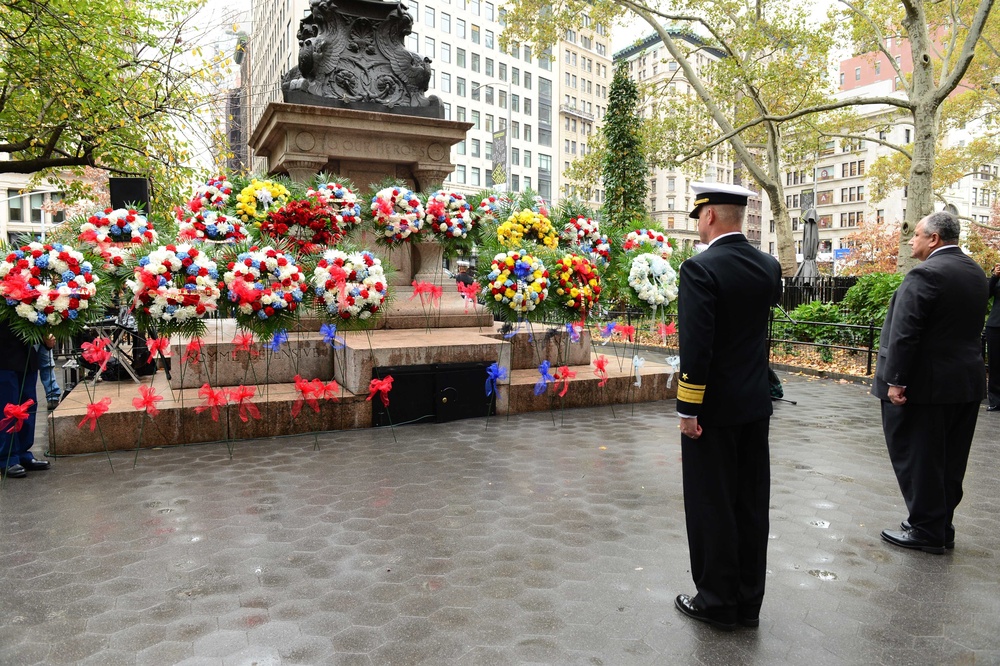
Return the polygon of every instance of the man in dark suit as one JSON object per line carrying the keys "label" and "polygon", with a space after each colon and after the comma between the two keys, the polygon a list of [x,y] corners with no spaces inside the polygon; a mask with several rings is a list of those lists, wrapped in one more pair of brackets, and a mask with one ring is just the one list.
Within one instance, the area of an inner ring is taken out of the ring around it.
{"label": "man in dark suit", "polygon": [[0,321],[0,367],[0,419],[6,405],[21,405],[30,399],[33,403],[28,412],[28,417],[19,431],[9,432],[10,428],[6,426],[0,434],[0,476],[10,478],[24,478],[28,471],[46,470],[50,466],[48,461],[36,459],[30,449],[33,445],[37,407],[36,385],[38,378],[38,350],[17,336],[6,321]]}
{"label": "man in dark suit", "polygon": [[681,264],[679,280],[679,318],[680,378],[676,405],[680,421],[685,512],[692,571],[697,596],[678,595],[674,605],[685,615],[728,631],[742,625],[756,628],[764,593],[770,483],[768,440],[769,420],[772,410],[768,374],[768,324],[771,307],[779,302],[782,287],[780,266],[775,259],[751,246],[741,230],[750,189],[722,184],[692,184],[696,199],[690,216],[698,220],[699,238],[709,247]]}
{"label": "man in dark suit", "polygon": [[989,366],[989,373],[987,390],[988,404],[987,411],[995,412],[1000,411],[1000,264],[995,264],[988,282],[988,293],[993,299],[993,304],[985,325],[985,333]]}
{"label": "man in dark suit", "polygon": [[954,546],[953,514],[962,497],[962,485],[981,401],[985,391],[985,372],[980,339],[987,300],[987,279],[982,269],[958,247],[960,227],[957,217],[941,211],[920,220],[910,241],[912,255],[923,262],[908,273],[891,300],[881,335],[873,394],[881,400],[882,422],[890,458],[909,514],[897,530],[883,530],[880,536],[893,545],[939,554]]}

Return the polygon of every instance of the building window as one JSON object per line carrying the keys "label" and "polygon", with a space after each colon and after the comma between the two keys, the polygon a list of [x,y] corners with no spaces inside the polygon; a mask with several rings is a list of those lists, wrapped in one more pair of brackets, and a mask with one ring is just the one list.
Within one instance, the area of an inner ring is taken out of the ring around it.
{"label": "building window", "polygon": [[466,97],[466,80],[462,77],[456,77],[456,94],[462,97]]}
{"label": "building window", "polygon": [[[472,71],[477,73],[481,71],[481,62],[480,55],[474,52],[471,56],[471,67]],[[474,95],[476,94],[474,91]]]}
{"label": "building window", "polygon": [[424,15],[424,23],[429,27],[435,27],[435,10],[432,8],[425,8]]}
{"label": "building window", "polygon": [[[524,155],[523,166],[527,168],[531,168],[532,164],[532,155],[531,151],[524,150]],[[530,187],[528,179],[526,177],[526,188]]]}
{"label": "building window", "polygon": [[462,141],[455,145],[456,154],[461,155],[466,155],[466,141]]}
{"label": "building window", "polygon": [[494,49],[494,35],[493,31],[489,30],[484,30],[484,46],[489,49]]}
{"label": "building window", "polygon": [[480,169],[477,167],[473,167],[471,170],[471,185],[476,186],[480,186]]}
{"label": "building window", "polygon": [[471,139],[471,157],[480,157],[480,148],[481,144],[479,139]]}
{"label": "building window", "polygon": [[471,27],[471,39],[474,44],[480,44],[480,29],[478,25],[473,24]]}
{"label": "building window", "polygon": [[480,112],[476,110],[472,110],[471,115],[471,122],[473,123],[474,129],[480,129]]}
{"label": "building window", "polygon": [[441,43],[440,48],[440,57],[443,63],[451,63],[451,46],[446,43]]}
{"label": "building window", "polygon": [[457,66],[462,67],[466,67],[466,51],[459,47],[456,51],[456,62]]}
{"label": "building window", "polygon": [[456,36],[464,39],[466,36],[466,23],[464,19],[456,19]]}
{"label": "building window", "polygon": [[466,180],[466,165],[456,165],[453,180],[457,183],[465,184]]}
{"label": "building window", "polygon": [[519,166],[520,153],[519,149],[512,147],[510,153],[511,164],[515,166]]}
{"label": "building window", "polygon": [[44,203],[44,195],[40,193],[30,195],[31,219],[31,223],[42,223],[43,219],[43,214],[42,207]]}
{"label": "building window", "polygon": [[862,68],[859,67],[855,68],[855,79],[856,81],[860,81],[861,77],[861,69]]}
{"label": "building window", "polygon": [[22,197],[17,189],[9,189],[7,191],[9,215],[9,220],[12,222],[24,222]]}
{"label": "building window", "polygon": [[439,79],[440,88],[442,92],[451,92],[451,77],[449,73],[441,72]]}

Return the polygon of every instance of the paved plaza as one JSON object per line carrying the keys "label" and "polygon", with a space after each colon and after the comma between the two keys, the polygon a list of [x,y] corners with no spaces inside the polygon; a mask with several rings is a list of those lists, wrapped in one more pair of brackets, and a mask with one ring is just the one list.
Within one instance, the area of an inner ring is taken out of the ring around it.
{"label": "paved plaza", "polygon": [[863,385],[782,374],[786,396],[799,404],[777,403],[772,426],[772,501],[767,590],[759,629],[724,633],[686,618],[672,607],[677,593],[692,593],[685,534],[679,445],[673,401],[415,426],[234,442],[197,445],[139,452],[111,454],[105,454],[55,459],[52,470],[5,481],[0,499],[0,665],[51,664],[546,664],[793,664],[1000,664],[1000,415],[982,411],[958,515],[956,548],[940,556],[902,550],[881,542],[879,532],[906,517],[881,435],[877,402]]}

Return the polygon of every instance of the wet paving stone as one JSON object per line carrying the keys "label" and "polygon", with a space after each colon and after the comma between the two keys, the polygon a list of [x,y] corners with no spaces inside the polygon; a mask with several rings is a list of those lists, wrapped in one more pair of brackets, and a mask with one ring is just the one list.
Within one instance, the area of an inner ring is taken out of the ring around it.
{"label": "wet paving stone", "polygon": [[799,404],[777,403],[771,426],[772,490],[767,592],[758,629],[724,633],[686,619],[672,607],[675,594],[693,592],[685,533],[679,448],[673,402],[518,416],[378,430],[237,442],[231,458],[223,443],[143,451],[134,469],[130,452],[100,455],[55,459],[52,470],[6,481],[0,494],[0,664],[521,664],[1000,664],[1000,415],[981,412],[961,505],[956,516],[956,548],[940,556],[896,549],[880,541],[879,533],[907,517],[881,437],[878,403],[863,386],[782,373],[786,395]]}

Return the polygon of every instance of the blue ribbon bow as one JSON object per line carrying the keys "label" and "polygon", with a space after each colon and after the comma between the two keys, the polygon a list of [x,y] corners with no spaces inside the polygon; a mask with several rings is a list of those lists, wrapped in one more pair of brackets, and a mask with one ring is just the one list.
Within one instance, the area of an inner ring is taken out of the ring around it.
{"label": "blue ribbon bow", "polygon": [[276,352],[280,351],[281,345],[288,341],[288,335],[286,330],[279,330],[274,336],[268,345],[272,352]]}
{"label": "blue ribbon bow", "polygon": [[342,349],[345,347],[346,343],[343,338],[337,335],[337,329],[336,325],[327,324],[323,324],[320,331],[323,336],[324,343],[331,345],[336,350]]}
{"label": "blue ribbon bow", "polygon": [[500,366],[496,363],[492,363],[487,369],[487,377],[485,385],[485,390],[486,396],[490,396],[497,391],[497,381],[506,379],[508,375],[508,368]]}
{"label": "blue ribbon bow", "polygon": [[539,365],[538,370],[541,375],[540,381],[534,385],[534,394],[538,396],[546,392],[549,382],[555,382],[555,377],[549,373],[550,367],[550,362],[546,360]]}

